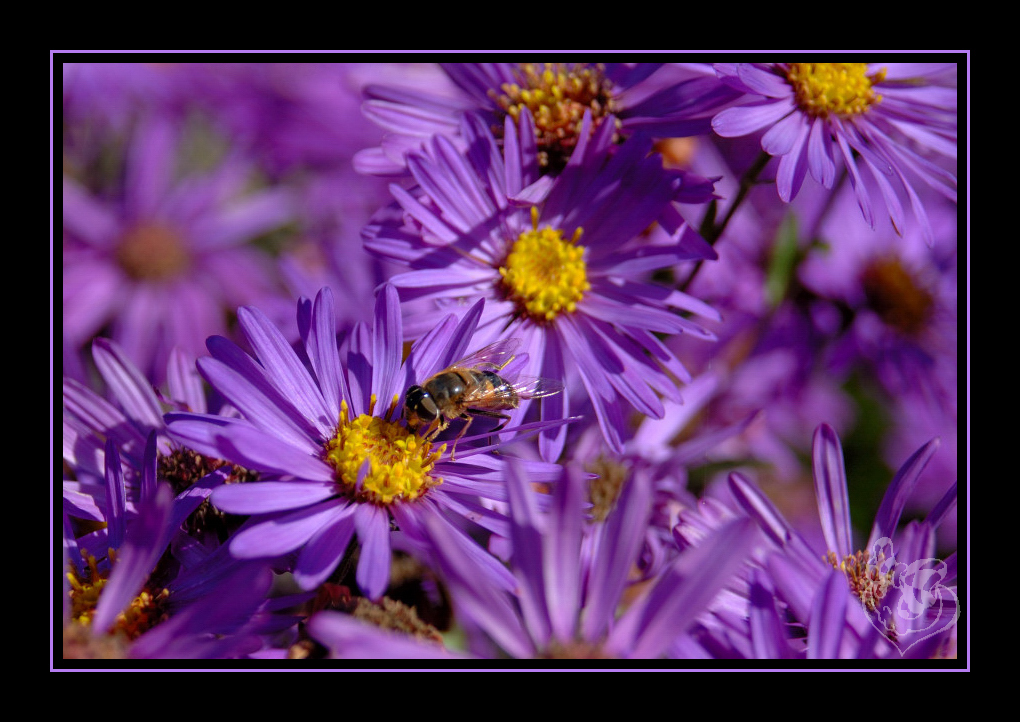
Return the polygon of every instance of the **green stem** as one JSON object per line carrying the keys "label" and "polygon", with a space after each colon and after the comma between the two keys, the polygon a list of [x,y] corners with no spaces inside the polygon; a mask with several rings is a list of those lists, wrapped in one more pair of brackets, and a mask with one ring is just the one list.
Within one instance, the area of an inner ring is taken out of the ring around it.
{"label": "green stem", "polygon": [[[746,169],[740,179],[738,192],[721,222],[715,223],[715,217],[717,206],[716,201],[712,201],[699,229],[700,233],[710,246],[714,246],[725,230],[728,224],[738,208],[746,198],[751,188],[757,184],[758,177],[768,163],[772,156],[762,151],[751,166]],[[691,284],[702,266],[703,261],[698,261],[692,272],[679,289],[685,291]]]}

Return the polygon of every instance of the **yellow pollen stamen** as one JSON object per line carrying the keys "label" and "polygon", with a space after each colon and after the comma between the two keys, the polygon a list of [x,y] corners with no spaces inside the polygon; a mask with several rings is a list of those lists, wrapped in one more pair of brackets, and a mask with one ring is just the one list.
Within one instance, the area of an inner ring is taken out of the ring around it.
{"label": "yellow pollen stamen", "polygon": [[[345,493],[361,501],[383,504],[417,499],[430,488],[442,482],[441,478],[432,476],[431,471],[445,449],[445,444],[437,449],[399,424],[366,413],[350,420],[346,400],[341,403],[340,423],[335,436],[325,445],[325,460],[336,469],[338,481]],[[358,478],[363,471],[364,475],[359,485]]]}
{"label": "yellow pollen stamen", "polygon": [[514,243],[506,260],[499,270],[508,297],[514,300],[522,312],[539,321],[551,321],[562,312],[572,313],[591,286],[587,279],[584,257],[585,248],[576,244],[583,232],[581,228],[576,229],[571,240],[565,241],[560,230],[547,227],[538,229],[538,209],[532,208],[532,230],[522,233]]}
{"label": "yellow pollen stamen", "polygon": [[529,63],[520,65],[516,73],[518,82],[503,84],[500,94],[493,90],[490,94],[500,108],[517,121],[522,108],[527,107],[534,120],[541,165],[556,170],[565,163],[577,141],[577,137],[585,111],[591,110],[594,130],[606,116],[615,112],[611,81],[605,78],[603,66],[566,65],[559,63],[534,64]]}
{"label": "yellow pollen stamen", "polygon": [[850,591],[857,596],[870,612],[874,612],[883,597],[894,582],[892,570],[885,572],[881,571],[885,558],[884,554],[880,553],[876,564],[869,563],[869,557],[860,551],[839,561],[834,552],[829,551],[824,560],[835,569],[839,569],[847,578]]}
{"label": "yellow pollen stamen", "polygon": [[191,265],[191,256],[183,240],[177,231],[161,224],[147,223],[134,227],[123,236],[116,251],[116,257],[120,265],[129,276],[136,279],[153,281],[178,277],[184,274]]}
{"label": "yellow pollen stamen", "polygon": [[827,118],[832,114],[844,118],[866,113],[869,108],[882,100],[882,96],[876,93],[872,86],[885,79],[885,68],[870,76],[866,75],[867,63],[789,63],[787,71],[787,79],[794,88],[797,102],[802,111],[813,117]]}
{"label": "yellow pollen stamen", "polygon": [[[145,589],[117,616],[110,633],[122,633],[132,640],[137,638],[167,617],[164,611],[164,603],[170,593],[165,588],[154,593]],[[88,565],[87,579],[79,579],[73,568],[66,574],[70,584],[69,594],[71,599],[71,619],[78,624],[86,627],[91,626],[97,604],[107,580],[99,571],[97,561],[94,556],[83,553]],[[110,550],[110,560],[115,561],[114,551]]]}

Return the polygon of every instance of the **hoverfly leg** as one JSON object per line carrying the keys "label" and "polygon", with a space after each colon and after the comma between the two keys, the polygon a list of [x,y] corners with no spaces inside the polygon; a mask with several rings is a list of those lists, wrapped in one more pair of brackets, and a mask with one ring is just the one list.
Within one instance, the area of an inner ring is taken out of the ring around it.
{"label": "hoverfly leg", "polygon": [[466,419],[466,422],[463,427],[454,440],[451,450],[450,461],[454,461],[456,446],[459,440],[463,437],[473,421],[474,417],[468,414],[463,414],[460,418]]}
{"label": "hoverfly leg", "polygon": [[431,422],[423,438],[430,443],[443,431],[448,427],[449,423],[445,418],[441,417]]}

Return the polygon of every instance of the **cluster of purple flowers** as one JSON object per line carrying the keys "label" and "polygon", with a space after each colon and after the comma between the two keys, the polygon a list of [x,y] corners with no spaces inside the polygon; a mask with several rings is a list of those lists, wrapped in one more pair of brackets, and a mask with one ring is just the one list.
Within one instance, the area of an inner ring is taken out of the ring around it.
{"label": "cluster of purple flowers", "polygon": [[957,585],[957,113],[963,53],[937,63],[389,63],[91,63],[56,56],[54,71],[62,88],[63,460],[54,618],[63,642],[53,667],[81,667],[85,660],[218,660],[296,668],[369,659],[413,659],[450,668],[483,664],[609,668],[649,659],[670,667],[837,659],[958,665],[959,629],[967,629]]}

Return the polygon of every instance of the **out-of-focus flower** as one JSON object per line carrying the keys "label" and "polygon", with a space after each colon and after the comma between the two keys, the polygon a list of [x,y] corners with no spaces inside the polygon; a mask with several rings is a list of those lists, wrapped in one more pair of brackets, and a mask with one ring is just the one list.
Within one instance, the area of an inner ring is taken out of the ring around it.
{"label": "out-of-focus flower", "polygon": [[[365,89],[364,113],[388,132],[381,145],[357,154],[354,164],[361,172],[378,175],[406,174],[406,153],[419,150],[432,135],[444,135],[462,152],[471,143],[461,132],[460,116],[466,112],[478,112],[495,132],[501,133],[507,117],[520,121],[526,109],[533,122],[541,172],[559,172],[588,133],[602,132],[605,123],[619,142],[638,131],[657,137],[691,136],[708,132],[711,114],[740,94],[712,77],[709,66],[662,67],[658,64],[500,63],[449,63],[441,66],[455,86],[452,92],[447,82],[424,83],[413,88],[370,83]],[[584,114],[591,114],[591,126],[583,125]]]}
{"label": "out-of-focus flower", "polygon": [[83,140],[75,135],[97,123],[115,131],[124,131],[140,110],[156,108],[162,113],[180,112],[194,92],[193,75],[195,66],[191,64],[153,63],[62,63],[62,113],[67,126],[64,131],[71,133],[71,142]]}
{"label": "out-of-focus flower", "polygon": [[[472,150],[460,154],[446,137],[435,137],[424,152],[409,155],[409,167],[422,191],[417,194],[392,186],[401,210],[389,209],[364,231],[369,250],[407,264],[412,270],[390,279],[405,299],[434,299],[435,312],[411,315],[405,329],[412,338],[430,328],[447,312],[461,312],[479,297],[487,300],[478,331],[490,340],[517,335],[532,358],[540,360],[539,376],[566,380],[568,391],[542,401],[542,419],[562,419],[569,413],[571,386],[582,385],[591,402],[606,440],[617,453],[622,449],[629,407],[659,419],[664,414],[660,396],[679,401],[675,379],[689,381],[687,370],[654,334],[690,333],[710,340],[712,336],[683,312],[718,318],[710,307],[684,293],[646,281],[648,273],[684,259],[712,257],[712,252],[674,209],[674,201],[711,198],[711,182],[664,168],[646,136],[634,136],[609,156],[610,128],[606,125],[592,137],[585,131],[564,171],[553,181],[539,175],[532,125],[523,117],[518,130],[508,117],[502,154],[488,128],[475,116],[464,116],[462,135]],[[545,459],[557,459],[564,445],[565,429],[543,432],[539,442]],[[644,231],[656,221],[661,242],[650,242]]]}
{"label": "out-of-focus flower", "polygon": [[[482,311],[479,303],[459,324],[450,316],[417,344],[402,365],[403,332],[396,290],[388,285],[378,294],[374,327],[360,323],[337,350],[332,294],[325,288],[312,303],[299,303],[299,327],[306,331],[302,347],[308,366],[260,311],[249,307],[238,309],[239,323],[256,355],[254,359],[228,340],[215,336],[208,342],[212,357],[198,360],[200,372],[245,417],[242,421],[200,414],[168,413],[170,436],[188,447],[262,472],[258,483],[216,489],[211,501],[224,511],[254,516],[228,543],[232,554],[241,559],[277,557],[295,552],[294,579],[306,590],[318,586],[335,570],[356,532],[361,551],[355,579],[366,597],[380,599],[389,579],[391,549],[390,534],[394,524],[409,539],[424,543],[424,522],[429,518],[447,528],[480,562],[493,581],[508,587],[513,584],[504,568],[454,525],[468,518],[497,533],[506,534],[506,520],[478,505],[477,498],[506,499],[502,476],[507,457],[481,453],[494,447],[470,445],[487,434],[460,439],[455,462],[449,445],[427,440],[410,431],[399,418],[406,389],[465,355]],[[528,471],[537,480],[549,480],[556,466],[528,461]]]}
{"label": "out-of-focus flower", "polygon": [[192,75],[196,91],[194,97],[196,104],[207,109],[228,131],[234,143],[253,151],[275,175],[298,169],[330,170],[349,165],[355,152],[380,139],[381,131],[360,115],[361,86],[374,77],[385,78],[387,74],[375,64],[340,63],[209,63],[196,65]]}
{"label": "out-of-focus flower", "polygon": [[[757,532],[747,519],[736,520],[674,560],[654,578],[649,589],[617,617],[632,567],[644,544],[651,503],[651,486],[640,473],[626,483],[616,508],[598,528],[586,528],[584,521],[584,474],[575,467],[568,467],[554,489],[549,514],[541,514],[522,470],[512,467],[508,480],[512,521],[510,536],[513,549],[511,564],[516,582],[517,600],[479,576],[475,563],[443,528],[429,521],[429,533],[436,550],[436,562],[462,616],[485,633],[501,651],[517,659],[564,659],[655,658],[663,656],[671,643],[691,624],[741,565]],[[598,554],[581,555],[583,536],[595,533]]]}
{"label": "out-of-focus flower", "polygon": [[130,141],[120,197],[114,200],[97,196],[68,176],[63,179],[63,328],[70,342],[80,346],[105,328],[148,377],[159,383],[172,347],[180,346],[197,357],[208,335],[226,332],[229,311],[268,292],[275,283],[272,266],[265,253],[248,244],[253,239],[284,224],[293,213],[287,192],[280,188],[245,192],[252,168],[244,159],[233,154],[208,174],[175,179],[174,168],[180,146],[181,126],[165,116],[152,116],[140,122]]}
{"label": "out-of-focus flower", "polygon": [[955,207],[938,197],[926,203],[937,246],[930,248],[923,242],[919,223],[907,223],[902,240],[895,242],[889,233],[868,231],[851,211],[852,199],[849,193],[842,193],[833,201],[818,233],[822,243],[814,243],[797,271],[800,281],[811,291],[837,309],[824,309],[825,303],[817,303],[814,315],[824,325],[823,312],[833,319],[827,323],[838,333],[841,322],[850,326],[829,360],[843,369],[861,361],[868,366],[868,376],[876,378],[893,397],[916,392],[948,410],[955,410],[957,337],[957,216]]}
{"label": "out-of-focus flower", "polygon": [[955,552],[946,560],[935,559],[935,531],[956,504],[956,483],[952,484],[922,523],[913,521],[900,531],[898,526],[906,502],[922,470],[939,446],[935,439],[916,451],[903,465],[892,480],[874,520],[865,550],[854,552],[853,529],[850,524],[848,491],[841,445],[834,431],[824,423],[816,430],[813,447],[814,478],[819,513],[827,551],[820,554],[788,524],[769,499],[741,474],[730,475],[730,490],[748,514],[755,518],[779,551],[769,556],[765,564],[779,594],[793,618],[807,626],[807,655],[816,658],[895,658],[902,656],[925,658],[937,653],[950,637],[947,633],[959,618],[959,609],[955,591]]}
{"label": "out-of-focus flower", "polygon": [[[907,509],[923,513],[943,494],[942,480],[956,474],[958,384],[957,217],[955,206],[938,197],[925,201],[936,242],[933,248],[924,244],[918,222],[908,222],[902,239],[894,239],[889,232],[867,230],[857,213],[850,193],[840,193],[833,201],[819,231],[820,243],[813,244],[797,271],[801,284],[812,292],[811,313],[818,327],[827,329],[832,339],[818,358],[839,377],[852,373],[874,382],[869,390],[889,412],[891,421],[882,452],[892,468],[929,438],[940,437],[940,453],[918,486]],[[944,525],[939,532],[942,538],[952,525]]]}
{"label": "out-of-focus flower", "polygon": [[[780,157],[776,180],[780,197],[788,203],[797,195],[808,172],[825,187],[831,189],[836,181],[837,153],[848,174],[864,217],[873,228],[874,217],[869,187],[878,187],[895,231],[901,234],[905,226],[899,191],[905,192],[929,246],[934,239],[924,206],[912,183],[919,179],[955,202],[956,198],[956,176],[924,156],[932,154],[955,161],[957,126],[956,64],[881,63],[783,63],[761,64],[716,64],[720,79],[746,93],[747,104],[724,109],[712,120],[713,131],[727,138],[765,130],[761,146],[766,153]],[[859,167],[867,167],[871,177],[867,183]]]}

